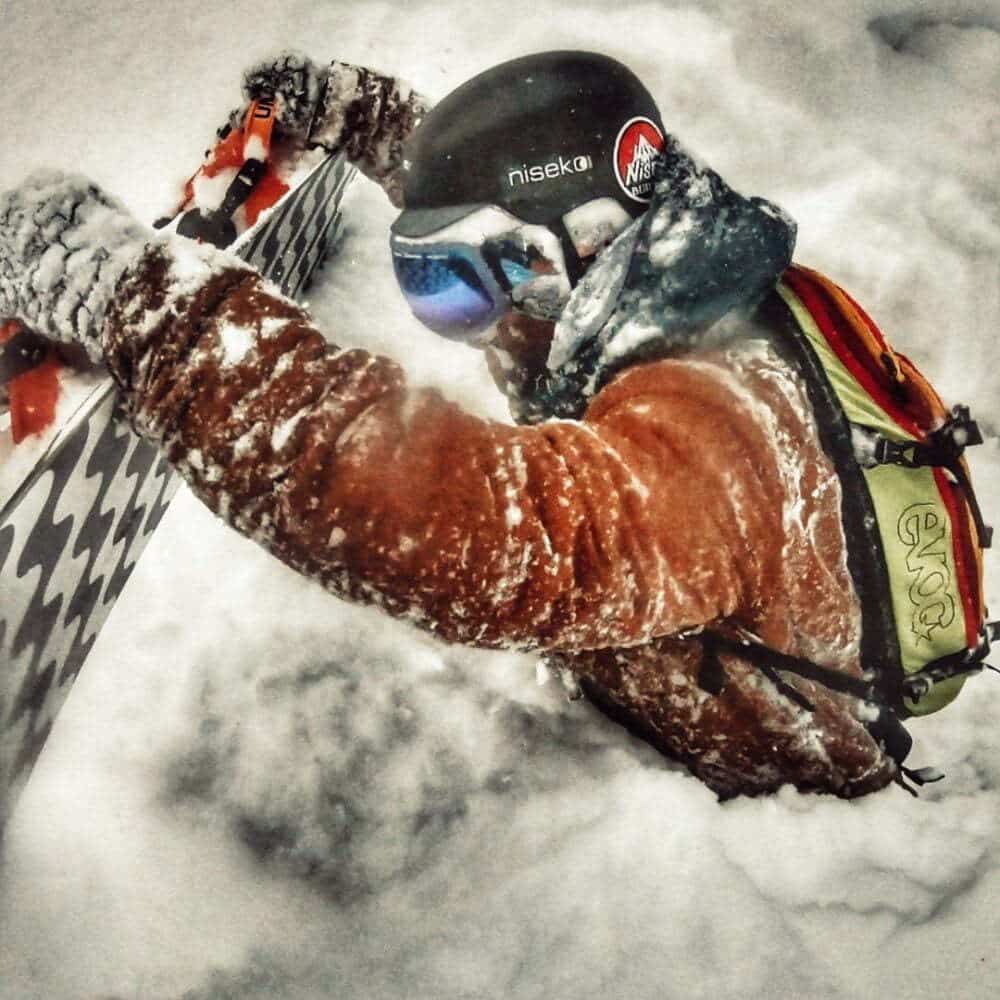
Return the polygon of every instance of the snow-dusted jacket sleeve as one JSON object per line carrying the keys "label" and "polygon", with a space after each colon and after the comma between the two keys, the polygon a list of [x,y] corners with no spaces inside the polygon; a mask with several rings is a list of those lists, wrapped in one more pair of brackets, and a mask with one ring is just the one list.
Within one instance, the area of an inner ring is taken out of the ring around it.
{"label": "snow-dusted jacket sleeve", "polygon": [[334,61],[322,71],[322,94],[312,124],[308,141],[332,151],[343,149],[349,161],[385,189],[394,205],[402,207],[402,185],[398,175],[403,159],[403,144],[430,108],[430,102],[398,78],[384,75],[370,69]]}
{"label": "snow-dusted jacket sleeve", "polygon": [[734,614],[751,616],[751,596],[765,591],[768,543],[781,529],[782,498],[768,439],[719,379],[669,363],[655,381],[602,401],[591,420],[519,428],[472,417],[434,391],[409,389],[397,364],[359,350],[341,351],[328,345],[302,308],[279,296],[259,275],[225,254],[177,240],[152,246],[123,276],[106,319],[105,356],[140,430],[161,445],[200,497],[232,525],[337,594],[377,604],[454,640],[490,645],[571,649],[630,644]]}

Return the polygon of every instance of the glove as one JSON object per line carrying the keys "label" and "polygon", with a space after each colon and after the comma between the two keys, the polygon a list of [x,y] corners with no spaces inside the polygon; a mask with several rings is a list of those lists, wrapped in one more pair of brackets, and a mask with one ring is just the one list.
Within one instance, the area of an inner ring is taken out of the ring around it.
{"label": "glove", "polygon": [[101,339],[105,314],[121,275],[147,245],[151,236],[120,203],[85,178],[47,170],[31,174],[19,187],[0,195],[0,318],[17,319],[51,340],[82,345],[93,362],[104,360]]}
{"label": "glove", "polygon": [[[269,96],[274,97],[276,122],[285,133],[304,141],[308,136],[311,124],[321,96],[323,74],[307,55],[292,51],[284,51],[276,55],[256,63],[245,71],[242,83],[243,94],[248,102]],[[245,115],[245,108],[233,112],[237,125],[241,124]]]}

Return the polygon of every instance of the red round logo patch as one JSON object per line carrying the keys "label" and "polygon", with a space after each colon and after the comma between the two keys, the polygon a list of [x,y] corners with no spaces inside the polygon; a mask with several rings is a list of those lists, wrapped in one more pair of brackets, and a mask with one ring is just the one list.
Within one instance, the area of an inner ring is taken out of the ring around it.
{"label": "red round logo patch", "polygon": [[614,162],[616,177],[624,192],[633,199],[642,202],[650,202],[654,186],[654,164],[665,148],[665,137],[653,120],[643,117],[635,117],[626,122],[619,132],[615,145]]}

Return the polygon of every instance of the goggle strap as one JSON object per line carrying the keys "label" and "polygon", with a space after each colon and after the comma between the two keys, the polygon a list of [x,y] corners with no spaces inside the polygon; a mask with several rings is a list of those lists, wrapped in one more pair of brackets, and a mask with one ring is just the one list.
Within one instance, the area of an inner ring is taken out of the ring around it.
{"label": "goggle strap", "polygon": [[563,252],[567,275],[571,287],[575,287],[583,275],[585,268],[563,218],[559,217],[550,227],[551,231],[556,235],[560,242]]}

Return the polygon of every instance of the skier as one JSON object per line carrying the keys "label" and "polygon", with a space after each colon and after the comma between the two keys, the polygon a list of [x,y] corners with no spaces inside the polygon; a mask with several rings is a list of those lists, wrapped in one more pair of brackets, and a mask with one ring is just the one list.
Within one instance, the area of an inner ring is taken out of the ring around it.
{"label": "skier", "polygon": [[[917,689],[871,680],[897,640],[892,611],[900,584],[871,553],[873,529],[857,460],[844,457],[843,423],[789,344],[821,311],[842,334],[859,315],[834,285],[791,264],[795,226],[774,204],[738,195],[669,136],[649,92],[626,67],[601,55],[557,52],[506,62],[464,84],[436,107],[395,79],[337,62],[322,70],[305,57],[287,54],[254,67],[243,79],[247,100],[273,94],[283,138],[340,150],[405,209],[392,227],[391,252],[401,291],[418,319],[443,335],[483,347],[519,425],[476,419],[431,390],[409,390],[399,365],[361,350],[337,350],[304,312],[233,257],[206,245],[152,236],[94,184],[53,174],[37,175],[0,200],[0,316],[16,317],[51,339],[79,344],[111,370],[136,429],[158,444],[204,502],[219,516],[340,597],[374,604],[454,642],[540,651],[575,675],[591,700],[724,796],[772,791],[784,783],[852,798],[900,779],[909,741],[897,718],[913,707]],[[956,663],[972,663],[982,616],[978,577],[951,567],[951,621],[930,604],[922,609],[928,635],[946,634],[960,602],[959,645],[919,680],[955,686]],[[979,554],[968,534],[981,523],[965,490],[949,486],[951,548],[973,567]],[[951,433],[950,469],[975,425],[941,421]],[[885,347],[899,384],[910,371]]]}

